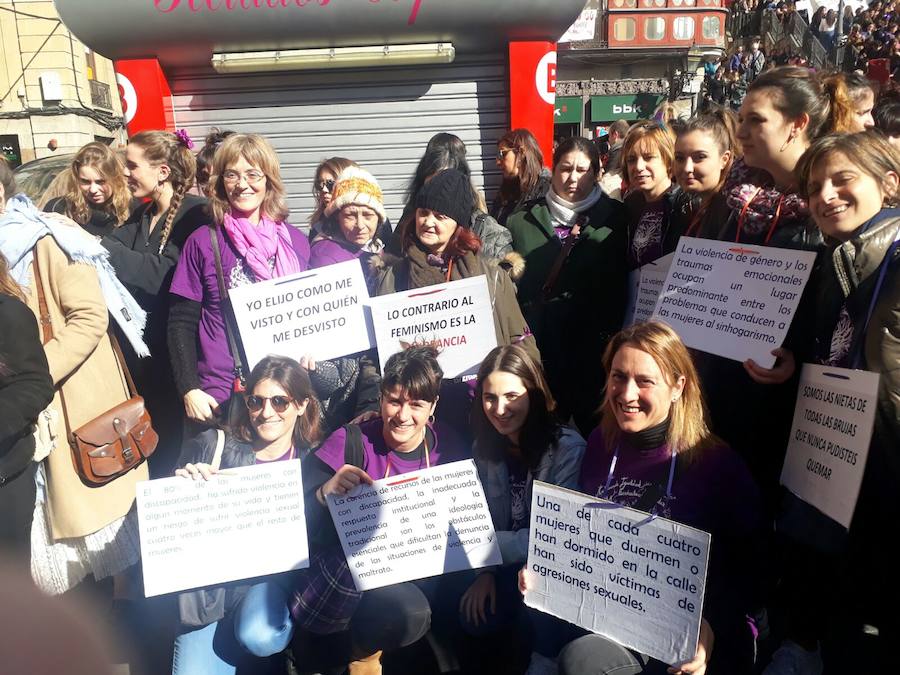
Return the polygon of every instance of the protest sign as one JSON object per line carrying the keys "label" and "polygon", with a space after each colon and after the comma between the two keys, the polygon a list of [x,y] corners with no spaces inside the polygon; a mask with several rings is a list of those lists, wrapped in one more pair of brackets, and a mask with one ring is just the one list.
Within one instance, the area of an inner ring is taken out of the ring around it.
{"label": "protest sign", "polygon": [[804,364],[800,382],[790,438],[780,482],[797,496],[849,530],[859,493],[874,425],[879,375],[871,372]]}
{"label": "protest sign", "polygon": [[676,664],[694,659],[699,636],[705,588],[710,534],[661,517],[652,519],[645,513],[541,482],[534,481],[531,514],[530,550],[527,563],[528,589],[524,597],[527,605],[568,621],[668,664]]}
{"label": "protest sign", "polygon": [[350,495],[340,497],[328,496],[328,505],[356,586],[361,591],[461,570],[503,564],[491,518],[473,460],[465,460],[375,481],[372,486],[361,485]]}
{"label": "protest sign", "polygon": [[308,567],[308,548],[301,480],[300,459],[232,469],[222,472],[208,481],[176,477],[140,482],[136,490],[145,594],[151,596]]}
{"label": "protest sign", "polygon": [[317,360],[326,360],[370,349],[375,343],[364,311],[369,297],[359,260],[351,260],[310,271],[235,288],[229,292],[249,368],[253,368],[261,359],[270,354],[277,354],[298,359],[307,353]]}
{"label": "protest sign", "polygon": [[674,254],[670,253],[635,270],[630,273],[628,283],[629,292],[628,303],[623,326],[626,328],[636,323],[647,321],[652,317],[659,295],[663,288]]}
{"label": "protest sign", "polygon": [[492,306],[486,276],[473,277],[408,291],[372,298],[371,311],[382,371],[390,356],[411,345],[433,344],[439,351],[438,360],[447,379],[474,374],[486,354],[497,345]]}
{"label": "protest sign", "polygon": [[739,361],[752,359],[761,367],[772,368],[776,359],[770,352],[782,345],[815,259],[815,252],[793,250],[682,237],[679,241],[674,258],[653,315],[673,327],[687,346]]}

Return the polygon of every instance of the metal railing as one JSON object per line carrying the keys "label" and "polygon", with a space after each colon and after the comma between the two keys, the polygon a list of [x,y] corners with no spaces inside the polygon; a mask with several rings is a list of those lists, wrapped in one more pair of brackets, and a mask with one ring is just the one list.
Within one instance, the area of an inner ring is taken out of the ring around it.
{"label": "metal railing", "polygon": [[113,109],[112,101],[110,91],[110,87],[106,83],[95,80],[89,80],[91,99],[92,104],[109,110]]}

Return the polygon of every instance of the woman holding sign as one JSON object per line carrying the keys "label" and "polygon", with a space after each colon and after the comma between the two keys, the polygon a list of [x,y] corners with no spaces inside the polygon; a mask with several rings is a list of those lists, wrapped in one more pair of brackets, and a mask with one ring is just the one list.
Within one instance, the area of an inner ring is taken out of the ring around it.
{"label": "woman holding sign", "polygon": [[720,107],[716,107],[698,114],[677,127],[674,151],[674,174],[682,191],[675,209],[683,224],[676,228],[680,235],[703,238],[715,238],[722,223],[731,213],[722,190],[734,161],[740,154],[740,144],[736,137],[737,119],[732,111]]}
{"label": "woman holding sign", "polygon": [[557,403],[561,420],[573,417],[584,434],[595,427],[595,413],[600,403],[600,351],[606,340],[621,328],[625,307],[626,285],[624,210],[621,204],[605,195],[596,183],[601,168],[599,154],[595,144],[585,139],[574,137],[561,141],[554,154],[554,169],[550,189],[543,198],[510,217],[507,226],[512,233],[514,250],[526,259],[525,271],[518,283],[518,299],[529,325],[534,332],[543,358],[544,370]]}
{"label": "woman holding sign", "polygon": [[[760,526],[758,493],[742,460],[709,431],[699,381],[688,351],[673,330],[664,324],[651,321],[633,326],[613,337],[602,358],[607,374],[601,425],[590,436],[581,471],[581,491],[628,507],[652,513],[709,532],[712,538],[700,639],[695,659],[687,664],[673,664],[671,673],[721,673],[731,675],[749,672],[753,662],[754,639],[745,617],[753,605],[755,542]],[[559,655],[560,672],[572,675],[662,673],[666,666],[648,657],[631,651],[598,635],[589,635],[573,641]]]}
{"label": "woman holding sign", "polygon": [[[522,608],[521,598],[516,592],[516,574],[528,556],[532,483],[537,480],[572,489],[577,489],[585,441],[575,429],[560,423],[556,416],[556,405],[539,365],[518,345],[494,348],[487,356],[480,367],[472,422],[476,433],[474,454],[505,567],[481,572],[461,597],[459,607],[461,623],[466,630],[477,635],[487,633],[493,634],[514,624],[513,619]],[[536,631],[535,650],[539,651],[546,633],[542,624]],[[493,644],[489,651],[499,653]],[[539,622],[545,615],[535,615]]]}
{"label": "woman holding sign", "polygon": [[[803,629],[817,628],[809,647],[825,634],[825,620],[832,624],[832,635],[842,646],[851,645],[875,655],[871,669],[886,672],[894,666],[898,626],[896,618],[897,587],[895,567],[884,554],[884,524],[900,518],[896,497],[900,488],[900,371],[897,366],[900,361],[900,211],[896,207],[900,177],[900,157],[881,133],[871,131],[849,135],[829,135],[814,142],[800,160],[796,171],[801,190],[808,198],[813,219],[829,245],[819,270],[813,350],[814,362],[835,368],[862,369],[880,374],[874,427],[861,488],[848,535],[840,531],[840,556],[812,555],[794,570],[793,586],[808,623]],[[879,638],[868,636],[862,643],[862,625],[876,625]],[[821,597],[821,583],[833,584],[828,600]],[[835,531],[836,523],[826,529],[814,528],[819,533]],[[814,512],[816,523],[825,519]],[[848,649],[848,658],[858,650]]]}
{"label": "woman holding sign", "polygon": [[627,250],[629,269],[635,269],[673,251],[681,233],[674,206],[681,189],[673,182],[674,168],[674,135],[671,129],[663,123],[643,121],[632,126],[625,138],[622,154],[626,170],[627,195],[625,199],[628,246]]}
{"label": "woman holding sign", "polygon": [[[401,583],[360,593],[356,589],[326,505],[326,498],[347,495],[358,485],[468,458],[470,449],[450,429],[438,423],[432,425],[443,374],[432,347],[413,347],[390,357],[385,366],[381,386],[381,416],[356,425],[348,424],[334,432],[303,464],[308,530],[311,534],[311,563],[307,583],[298,590],[291,603],[291,611],[298,625],[315,636],[346,634],[349,650],[333,657],[350,662],[350,673],[381,673],[381,650],[395,649],[411,644],[424,635],[430,623],[430,607],[424,595],[413,583]],[[269,642],[268,637],[277,627],[259,625],[254,639],[246,638],[243,643],[255,653],[272,653],[287,645],[291,637],[288,633],[279,644]],[[258,651],[252,644],[270,644],[266,650]]]}
{"label": "woman holding sign", "polygon": [[[371,295],[375,278],[369,261],[385,247],[379,235],[386,221],[382,190],[376,179],[367,171],[354,165],[346,168],[332,184],[328,203],[323,211],[326,217],[320,224],[321,232],[311,245],[310,268],[314,269],[351,260],[359,260]],[[322,402],[326,429],[329,433],[360,414],[377,408],[378,388],[377,356],[372,352],[363,352],[326,361],[315,361],[315,354],[303,356],[300,363],[308,369],[317,394]]]}
{"label": "woman holding sign", "polygon": [[[302,458],[319,440],[319,407],[306,372],[292,359],[270,356],[260,361],[248,377],[245,403],[234,429],[227,432],[208,430],[186,443],[183,449],[176,475],[195,480],[209,480],[220,470]],[[236,626],[252,626],[270,606],[269,598],[278,597],[285,608],[289,592],[287,585],[272,581],[250,587],[235,585],[208,588],[181,594],[179,604],[183,632],[175,640],[173,674],[211,673],[215,675],[233,675],[239,664],[248,661],[248,655],[240,649],[235,634]],[[291,630],[290,617],[286,616],[283,630]]]}
{"label": "woman holding sign", "polygon": [[284,221],[288,214],[277,155],[269,142],[260,135],[235,133],[224,141],[215,154],[208,186],[211,223],[193,233],[185,244],[171,287],[173,302],[169,324],[169,347],[175,379],[188,419],[203,424],[214,424],[216,416],[228,412],[222,408],[240,388],[244,373],[239,372],[239,337],[226,294],[228,289],[301,272],[308,268],[309,244],[304,234]]}

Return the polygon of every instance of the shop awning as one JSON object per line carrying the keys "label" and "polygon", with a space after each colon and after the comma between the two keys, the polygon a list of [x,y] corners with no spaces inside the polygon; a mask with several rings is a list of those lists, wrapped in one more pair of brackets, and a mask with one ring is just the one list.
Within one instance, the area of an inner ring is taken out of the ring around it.
{"label": "shop awning", "polygon": [[582,121],[584,105],[581,96],[557,96],[555,100],[554,121],[555,124],[575,123],[580,124]]}
{"label": "shop awning", "polygon": [[207,65],[214,52],[230,52],[451,42],[459,53],[495,53],[505,50],[509,40],[557,40],[584,8],[584,0],[361,0],[89,0],[54,0],[59,14],[66,26],[86,45],[110,59],[156,58],[165,66]]}
{"label": "shop awning", "polygon": [[614,121],[621,119],[628,121],[643,119],[649,119],[653,114],[656,108],[666,97],[662,95],[643,93],[634,95],[600,95],[592,96],[590,100],[590,118],[592,122]]}

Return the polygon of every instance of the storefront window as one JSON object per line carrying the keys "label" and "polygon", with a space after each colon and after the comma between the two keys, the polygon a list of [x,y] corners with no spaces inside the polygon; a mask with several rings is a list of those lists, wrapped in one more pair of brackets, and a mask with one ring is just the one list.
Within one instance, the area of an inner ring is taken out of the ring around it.
{"label": "storefront window", "polygon": [[614,37],[616,40],[621,42],[634,40],[635,36],[635,20],[632,18],[616,18],[614,25]]}
{"label": "storefront window", "polygon": [[644,32],[647,40],[657,41],[662,40],[665,34],[665,19],[658,17],[646,19]]}

